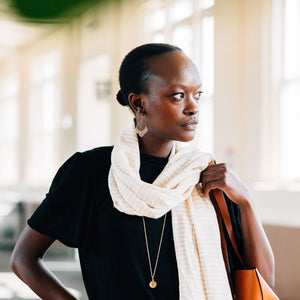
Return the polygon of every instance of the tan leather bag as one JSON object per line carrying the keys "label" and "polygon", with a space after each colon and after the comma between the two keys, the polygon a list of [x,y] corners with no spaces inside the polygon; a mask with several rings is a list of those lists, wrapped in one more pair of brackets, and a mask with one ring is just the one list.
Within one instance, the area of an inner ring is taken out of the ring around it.
{"label": "tan leather bag", "polygon": [[215,188],[210,194],[210,198],[215,208],[217,214],[220,230],[223,256],[227,271],[228,276],[232,291],[233,299],[240,300],[279,300],[278,296],[274,292],[262,277],[257,269],[250,269],[234,270],[231,275],[230,273],[226,244],[225,239],[224,230],[226,230],[233,248],[238,258],[243,266],[245,265],[239,252],[234,234],[230,217],[227,207],[226,201],[221,190]]}

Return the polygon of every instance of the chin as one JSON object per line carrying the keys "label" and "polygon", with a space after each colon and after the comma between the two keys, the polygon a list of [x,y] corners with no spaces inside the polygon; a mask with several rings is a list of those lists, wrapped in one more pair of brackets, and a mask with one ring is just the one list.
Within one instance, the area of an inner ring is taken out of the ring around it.
{"label": "chin", "polygon": [[181,136],[180,138],[176,139],[177,140],[181,142],[189,142],[193,140],[195,136],[195,132],[191,132],[190,134],[186,134]]}

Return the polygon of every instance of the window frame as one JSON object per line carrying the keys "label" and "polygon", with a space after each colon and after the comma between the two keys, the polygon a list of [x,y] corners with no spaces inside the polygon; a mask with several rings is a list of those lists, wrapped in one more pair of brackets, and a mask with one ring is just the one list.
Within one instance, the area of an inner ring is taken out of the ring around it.
{"label": "window frame", "polygon": [[[28,82],[29,86],[27,114],[28,118],[27,123],[27,162],[25,178],[26,178],[26,182],[32,186],[41,186],[48,185],[55,173],[59,161],[58,152],[61,112],[62,100],[61,102],[62,92],[61,72],[62,66],[62,53],[58,50],[53,50],[42,54],[35,59],[30,61],[29,70],[30,78]],[[40,94],[41,101],[45,101],[43,93],[46,85],[50,83],[54,84],[54,96],[53,98],[55,111],[53,115],[53,128],[50,130],[43,128],[43,125],[37,129],[31,130],[38,125],[34,121],[32,124],[32,115],[39,114],[41,122],[45,119],[44,104],[40,102],[39,111],[35,111],[34,106],[39,97],[35,96]],[[54,69],[54,73],[50,75],[39,76],[37,81],[34,77],[36,72],[45,68],[49,61],[53,63]],[[43,157],[44,154],[41,148],[35,146],[47,140],[49,140],[51,156],[47,157]],[[33,157],[32,153],[36,153],[36,157]],[[39,158],[39,162],[35,161]]]}
{"label": "window frame", "polygon": [[10,178],[6,174],[4,178],[0,178],[0,184],[3,186],[11,186],[17,184],[19,177],[19,154],[18,156],[19,138],[20,133],[19,130],[19,114],[20,110],[19,103],[19,77],[17,72],[12,71],[7,74],[1,81],[0,85],[1,87],[1,91],[5,90],[11,84],[15,85],[15,88],[11,91],[2,92],[0,95],[1,108],[4,103],[6,103],[10,101],[14,101],[16,107],[15,114],[15,118],[8,118],[8,123],[14,120],[17,122],[12,126],[15,126],[16,130],[15,134],[10,136],[3,136],[5,137],[0,136],[0,148],[10,147],[14,153],[15,159],[10,163],[6,161],[7,166],[14,166],[14,170]]}
{"label": "window frame", "polygon": [[266,76],[267,77],[266,86],[269,90],[266,94],[266,98],[263,105],[264,105],[262,112],[263,125],[262,146],[262,162],[261,177],[264,182],[273,182],[277,186],[290,186],[292,183],[298,185],[300,181],[300,171],[298,177],[299,178],[291,179],[283,176],[282,165],[282,156],[281,147],[282,135],[280,134],[282,129],[280,112],[281,106],[281,93],[292,81],[297,82],[300,86],[300,75],[296,78],[291,79],[285,78],[284,70],[285,66],[285,8],[286,0],[275,0],[272,4],[271,10],[270,31],[271,40],[269,46],[265,52],[266,61],[269,62],[270,67]]}

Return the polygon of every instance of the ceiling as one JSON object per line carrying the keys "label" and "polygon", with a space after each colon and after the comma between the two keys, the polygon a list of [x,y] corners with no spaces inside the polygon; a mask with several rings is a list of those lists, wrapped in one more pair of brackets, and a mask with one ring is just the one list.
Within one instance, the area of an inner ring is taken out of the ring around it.
{"label": "ceiling", "polygon": [[44,35],[51,30],[55,26],[52,24],[38,24],[26,22],[21,20],[21,18],[12,13],[11,9],[8,6],[8,1],[1,0],[0,3],[0,62],[4,60],[11,52],[18,49],[31,43],[35,40]]}

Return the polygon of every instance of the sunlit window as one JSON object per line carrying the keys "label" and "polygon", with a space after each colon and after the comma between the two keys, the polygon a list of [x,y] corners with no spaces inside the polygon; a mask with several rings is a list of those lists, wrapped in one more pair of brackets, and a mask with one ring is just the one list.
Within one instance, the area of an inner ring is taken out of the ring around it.
{"label": "sunlit window", "polygon": [[56,164],[56,153],[55,149],[56,143],[56,133],[58,129],[59,121],[60,95],[60,82],[59,78],[60,70],[60,54],[55,52],[41,57],[32,62],[30,72],[30,90],[29,95],[28,118],[29,121],[28,126],[29,135],[28,152],[27,178],[31,184],[40,185],[48,182],[53,175]]}
{"label": "sunlit window", "polygon": [[193,53],[193,35],[192,28],[191,26],[187,24],[182,24],[184,25],[179,25],[174,28],[173,33],[173,43],[176,45],[180,45],[181,49],[189,56],[191,57]]}
{"label": "sunlit window", "polygon": [[275,33],[279,42],[275,50],[277,54],[277,63],[281,71],[278,79],[279,87],[279,112],[280,126],[279,143],[280,147],[279,168],[279,178],[286,180],[300,180],[300,155],[300,141],[298,137],[298,132],[300,128],[300,40],[300,2],[297,0],[282,0],[280,4],[282,8],[277,16],[277,21],[283,25],[283,30]]}
{"label": "sunlit window", "polygon": [[300,138],[299,140],[298,135],[300,128],[300,82],[295,81],[285,85],[282,89],[280,103],[280,151],[281,155],[280,160],[280,166],[281,176],[285,179],[300,179],[300,173],[299,169],[300,163],[300,159],[299,155],[300,151]]}
{"label": "sunlit window", "polygon": [[202,10],[204,10],[212,7],[213,5],[214,7],[215,1],[216,0],[198,0],[199,5]]}
{"label": "sunlit window", "polygon": [[207,17],[203,17],[201,21],[202,25],[201,43],[200,64],[201,76],[202,74],[203,93],[201,101],[200,114],[200,120],[198,132],[198,144],[200,148],[213,154],[213,137],[214,131],[213,127],[214,119],[214,107],[213,103],[214,91],[214,16],[208,16]]}
{"label": "sunlit window", "polygon": [[170,5],[171,13],[171,21],[177,22],[185,19],[193,14],[193,0],[174,0],[171,6]]}
{"label": "sunlit window", "polygon": [[165,39],[165,35],[162,33],[158,32],[154,34],[153,38],[153,42],[158,43],[162,43],[166,42]]}
{"label": "sunlit window", "polygon": [[18,150],[19,120],[18,89],[18,82],[16,76],[11,75],[4,79],[0,84],[0,167],[0,185],[8,185],[15,184],[18,179],[18,157],[17,148]]}
{"label": "sunlit window", "polygon": [[148,38],[145,42],[165,42],[173,44],[181,48],[197,65],[200,71],[203,83],[203,89],[204,93],[200,103],[200,120],[196,136],[193,143],[204,151],[213,152],[213,111],[214,83],[214,20],[212,8],[214,5],[214,0],[151,0],[145,3],[145,10],[146,14],[144,30],[145,34]]}
{"label": "sunlit window", "polygon": [[202,21],[202,37],[201,41],[202,47],[202,58],[201,62],[203,78],[203,85],[205,92],[206,97],[213,97],[214,91],[214,17],[210,16],[211,17],[204,17]]}
{"label": "sunlit window", "polygon": [[300,76],[300,1],[296,0],[285,0],[285,5],[284,28],[284,74],[286,79],[294,79]]}
{"label": "sunlit window", "polygon": [[147,4],[147,11],[148,9],[152,12],[148,14],[146,14],[145,22],[145,26],[152,29],[150,30],[154,32],[155,32],[162,29],[166,26],[166,17],[167,19],[166,10],[163,1],[149,1]]}
{"label": "sunlit window", "polygon": [[150,25],[154,30],[158,30],[163,29],[166,23],[166,17],[165,12],[162,8],[158,8],[160,9],[155,10],[154,14],[151,17],[149,26]]}

